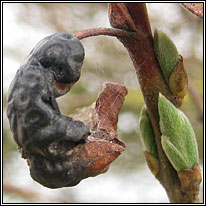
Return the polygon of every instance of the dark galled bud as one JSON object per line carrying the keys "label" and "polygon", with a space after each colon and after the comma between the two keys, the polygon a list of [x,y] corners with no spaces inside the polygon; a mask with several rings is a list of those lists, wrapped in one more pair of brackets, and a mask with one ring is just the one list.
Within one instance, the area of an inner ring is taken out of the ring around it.
{"label": "dark galled bud", "polygon": [[[81,70],[84,58],[84,49],[78,38],[66,33],[57,33],[45,38],[36,45],[29,55],[21,65],[9,89],[7,101],[7,114],[13,136],[23,157],[27,160],[31,169],[31,176],[44,185],[51,187],[63,185],[74,185],[70,181],[70,179],[76,178],[75,184],[79,181],[78,177],[72,175],[72,171],[80,171],[72,167],[77,167],[71,163],[69,157],[67,162],[63,154],[66,145],[68,153],[75,146],[85,142],[85,138],[90,134],[88,127],[81,121],[75,121],[71,118],[61,114],[55,98],[64,94],[69,91],[73,84],[80,78]],[[65,176],[70,171],[71,175],[66,181]],[[48,182],[46,184],[43,178],[47,177]],[[63,141],[63,147],[59,146]],[[59,181],[59,176],[61,176]]]}
{"label": "dark galled bud", "polygon": [[84,58],[84,49],[80,41],[74,36],[70,34],[62,32],[59,32],[45,38],[38,43],[31,52],[30,55],[36,58],[36,59],[44,68],[49,74],[51,71],[54,76],[54,84],[57,90],[57,96],[63,95],[70,90],[71,86],[80,78],[81,70]]}
{"label": "dark galled bud", "polygon": [[[108,89],[98,101],[98,109],[94,108],[93,116],[83,113],[82,117],[90,118],[85,122],[80,118],[75,119],[61,114],[55,98],[64,94],[69,91],[73,84],[80,78],[81,68],[84,58],[84,50],[82,45],[76,37],[66,33],[57,33],[41,40],[31,52],[29,56],[20,67],[10,87],[7,102],[7,114],[13,136],[23,157],[27,160],[30,170],[30,174],[33,179],[46,187],[53,188],[57,188],[77,185],[81,180],[91,176],[95,176],[104,172],[108,169],[110,163],[114,161],[121,153],[125,147],[124,143],[117,139],[117,126],[118,114],[127,92],[126,88],[118,85],[109,84]],[[89,122],[94,122],[94,127],[86,124]],[[100,124],[104,119],[107,124]],[[112,111],[104,113],[110,109]]]}
{"label": "dark galled bud", "polygon": [[56,102],[55,98],[64,94],[69,91],[73,84],[80,78],[81,70],[84,58],[84,49],[81,43],[77,38],[70,34],[60,32],[47,37],[39,42],[30,53],[30,54],[21,65],[9,89],[7,101],[7,114],[13,134],[15,140],[20,147],[36,143],[38,145],[46,145],[59,138],[64,138],[73,141],[79,141],[83,136],[89,132],[85,125],[80,122],[74,122],[69,118],[62,115]]}

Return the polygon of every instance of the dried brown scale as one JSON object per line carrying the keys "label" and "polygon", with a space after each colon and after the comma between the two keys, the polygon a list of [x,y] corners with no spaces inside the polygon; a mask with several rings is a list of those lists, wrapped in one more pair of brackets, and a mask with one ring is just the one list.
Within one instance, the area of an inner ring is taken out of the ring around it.
{"label": "dried brown scale", "polygon": [[109,4],[109,8],[108,9],[109,11],[110,23],[112,27],[122,29],[128,31],[136,31],[136,28],[133,22],[132,20],[131,22],[131,18],[126,7],[125,7],[124,3],[112,3],[114,4]]}
{"label": "dried brown scale", "polygon": [[184,68],[183,62],[183,58],[180,54],[179,56],[179,61],[177,65],[174,69],[171,75],[170,74],[169,83],[170,89],[172,93],[174,96],[175,97],[182,99],[183,102],[184,97],[187,93],[188,87],[188,79],[187,74]]}
{"label": "dried brown scale", "polygon": [[200,184],[202,180],[201,170],[200,169],[198,165],[197,163],[192,169],[185,170],[177,172],[181,183],[181,190],[189,195],[198,195],[199,193],[200,188]]}
{"label": "dried brown scale", "polygon": [[[71,117],[74,119],[83,121],[87,125],[91,132],[91,135],[87,137],[86,143],[82,145],[75,149],[75,153],[82,154],[81,158],[82,158],[86,161],[87,167],[83,172],[86,177],[95,176],[104,172],[108,169],[110,163],[112,162],[121,154],[125,147],[125,145],[122,141],[117,138],[117,128],[116,126],[120,109],[124,100],[124,96],[128,93],[124,86],[112,83],[105,83],[103,92],[100,95],[96,103],[86,108],[80,109]],[[104,119],[114,119],[115,124],[108,124],[100,128],[101,122],[106,120]],[[109,111],[113,109],[116,111],[112,116],[111,113],[105,112],[106,107]],[[119,101],[112,101],[118,97]],[[105,98],[106,93],[111,94]],[[104,108],[103,110],[99,110],[98,107]],[[113,104],[110,103],[113,102]]]}
{"label": "dried brown scale", "polygon": [[[124,87],[120,85],[116,84],[106,83],[105,85],[104,92],[102,92],[99,98],[96,103],[96,110],[98,114],[99,123],[98,126],[100,130],[104,130],[112,136],[115,137],[117,129],[118,114],[120,111],[121,107],[121,103],[124,99],[124,97],[127,93],[127,89]],[[105,101],[105,99],[107,99],[110,101]],[[114,87],[115,84],[115,89]]]}

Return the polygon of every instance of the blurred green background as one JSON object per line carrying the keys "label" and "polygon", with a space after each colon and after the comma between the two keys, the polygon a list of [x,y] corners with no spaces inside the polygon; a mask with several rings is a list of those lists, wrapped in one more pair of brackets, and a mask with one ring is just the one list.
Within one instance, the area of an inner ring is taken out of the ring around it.
{"label": "blurred green background", "polygon": [[[118,129],[119,135],[127,147],[125,151],[111,166],[107,173],[96,177],[83,180],[79,185],[72,188],[66,188],[55,190],[47,189],[35,182],[30,177],[26,161],[22,159],[12,138],[5,111],[8,88],[20,64],[39,40],[56,32],[64,31],[70,33],[74,33],[85,29],[97,27],[110,27],[108,19],[108,5],[104,3],[3,3],[3,87],[3,166],[4,194],[3,199],[4,203],[14,202],[19,203],[33,203],[37,202],[52,203],[61,203],[66,202],[75,203],[94,202],[99,203],[108,202],[118,202],[137,203],[168,202],[166,193],[159,183],[152,175],[146,165],[140,142],[138,127],[138,121],[140,110],[144,103],[143,99],[132,63],[125,48],[116,38],[101,36],[82,40],[86,54],[81,77],[78,82],[69,93],[57,100],[63,114],[70,114],[76,109],[92,104],[97,98],[102,89],[102,82],[110,81],[126,85],[129,91],[119,116]],[[180,53],[184,57],[185,67],[188,74],[190,87],[189,92],[185,99],[182,109],[190,120],[195,131],[199,147],[201,165],[203,154],[203,114],[202,110],[203,82],[203,23],[201,19],[190,13],[179,4],[173,3],[148,3],[147,7],[152,29],[157,27],[167,33],[175,43]]]}

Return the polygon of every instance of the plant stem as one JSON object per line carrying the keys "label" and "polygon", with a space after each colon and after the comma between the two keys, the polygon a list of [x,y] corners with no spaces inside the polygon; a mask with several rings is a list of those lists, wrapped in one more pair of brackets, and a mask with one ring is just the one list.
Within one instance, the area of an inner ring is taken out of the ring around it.
{"label": "plant stem", "polygon": [[108,36],[119,37],[123,38],[126,37],[130,38],[134,36],[135,33],[133,32],[129,32],[124,30],[112,28],[91,28],[93,29],[89,29],[78,32],[74,34],[73,35],[77,37],[77,38],[81,40],[82,39],[95,36],[104,35]]}
{"label": "plant stem", "polygon": [[173,96],[170,91],[167,84],[164,79],[159,67],[156,57],[154,53],[153,42],[153,38],[150,25],[146,7],[145,3],[109,3],[109,12],[110,24],[115,27],[122,29],[130,30],[134,30],[141,34],[142,39],[136,38],[132,39],[119,37],[118,38],[123,44],[126,47],[133,62],[134,66],[140,85],[149,114],[152,124],[155,135],[156,142],[158,150],[160,169],[156,176],[156,177],[165,189],[171,202],[176,203],[181,203],[198,202],[198,196],[191,196],[186,194],[181,191],[181,187],[177,173],[172,166],[166,156],[162,148],[161,143],[161,133],[159,127],[159,117],[157,103],[158,105],[158,97],[160,92],[168,99],[177,107],[180,107],[183,100],[183,98],[178,98]]}

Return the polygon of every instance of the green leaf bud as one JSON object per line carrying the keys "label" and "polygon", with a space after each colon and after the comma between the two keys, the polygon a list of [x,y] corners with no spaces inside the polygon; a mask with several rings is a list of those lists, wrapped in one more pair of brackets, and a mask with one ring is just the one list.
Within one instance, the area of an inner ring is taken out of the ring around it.
{"label": "green leaf bud", "polygon": [[156,29],[155,28],[154,35],[154,50],[159,63],[161,69],[165,78],[169,85],[170,90],[174,96],[183,97],[186,95],[188,82],[187,75],[184,69],[183,62],[183,57],[179,54],[177,49],[175,45],[169,37],[163,32]]}
{"label": "green leaf bud", "polygon": [[195,164],[199,162],[198,148],[194,131],[188,119],[182,111],[177,108],[168,100],[160,94],[158,104],[158,108],[160,119],[160,129],[162,134],[161,141],[162,146],[165,153],[171,163],[176,170],[179,171],[187,169],[192,169]]}
{"label": "green leaf bud", "polygon": [[153,155],[156,158],[158,158],[157,145],[156,147],[155,137],[152,126],[149,116],[149,115],[145,106],[143,106],[143,107],[140,114],[139,126],[141,137],[141,143],[142,141],[144,151],[146,151]]}
{"label": "green leaf bud", "polygon": [[157,148],[155,137],[149,115],[145,106],[143,106],[142,111],[141,109],[139,124],[141,141],[143,146],[144,154],[149,168],[153,174],[154,175],[156,175],[158,173],[159,169],[159,164]]}
{"label": "green leaf bud", "polygon": [[179,54],[177,49],[175,45],[172,40],[168,37],[166,33],[163,32],[156,29],[155,28],[154,35],[154,50],[160,66],[163,73],[167,81],[169,81],[169,78],[175,67],[177,66],[179,58]]}

